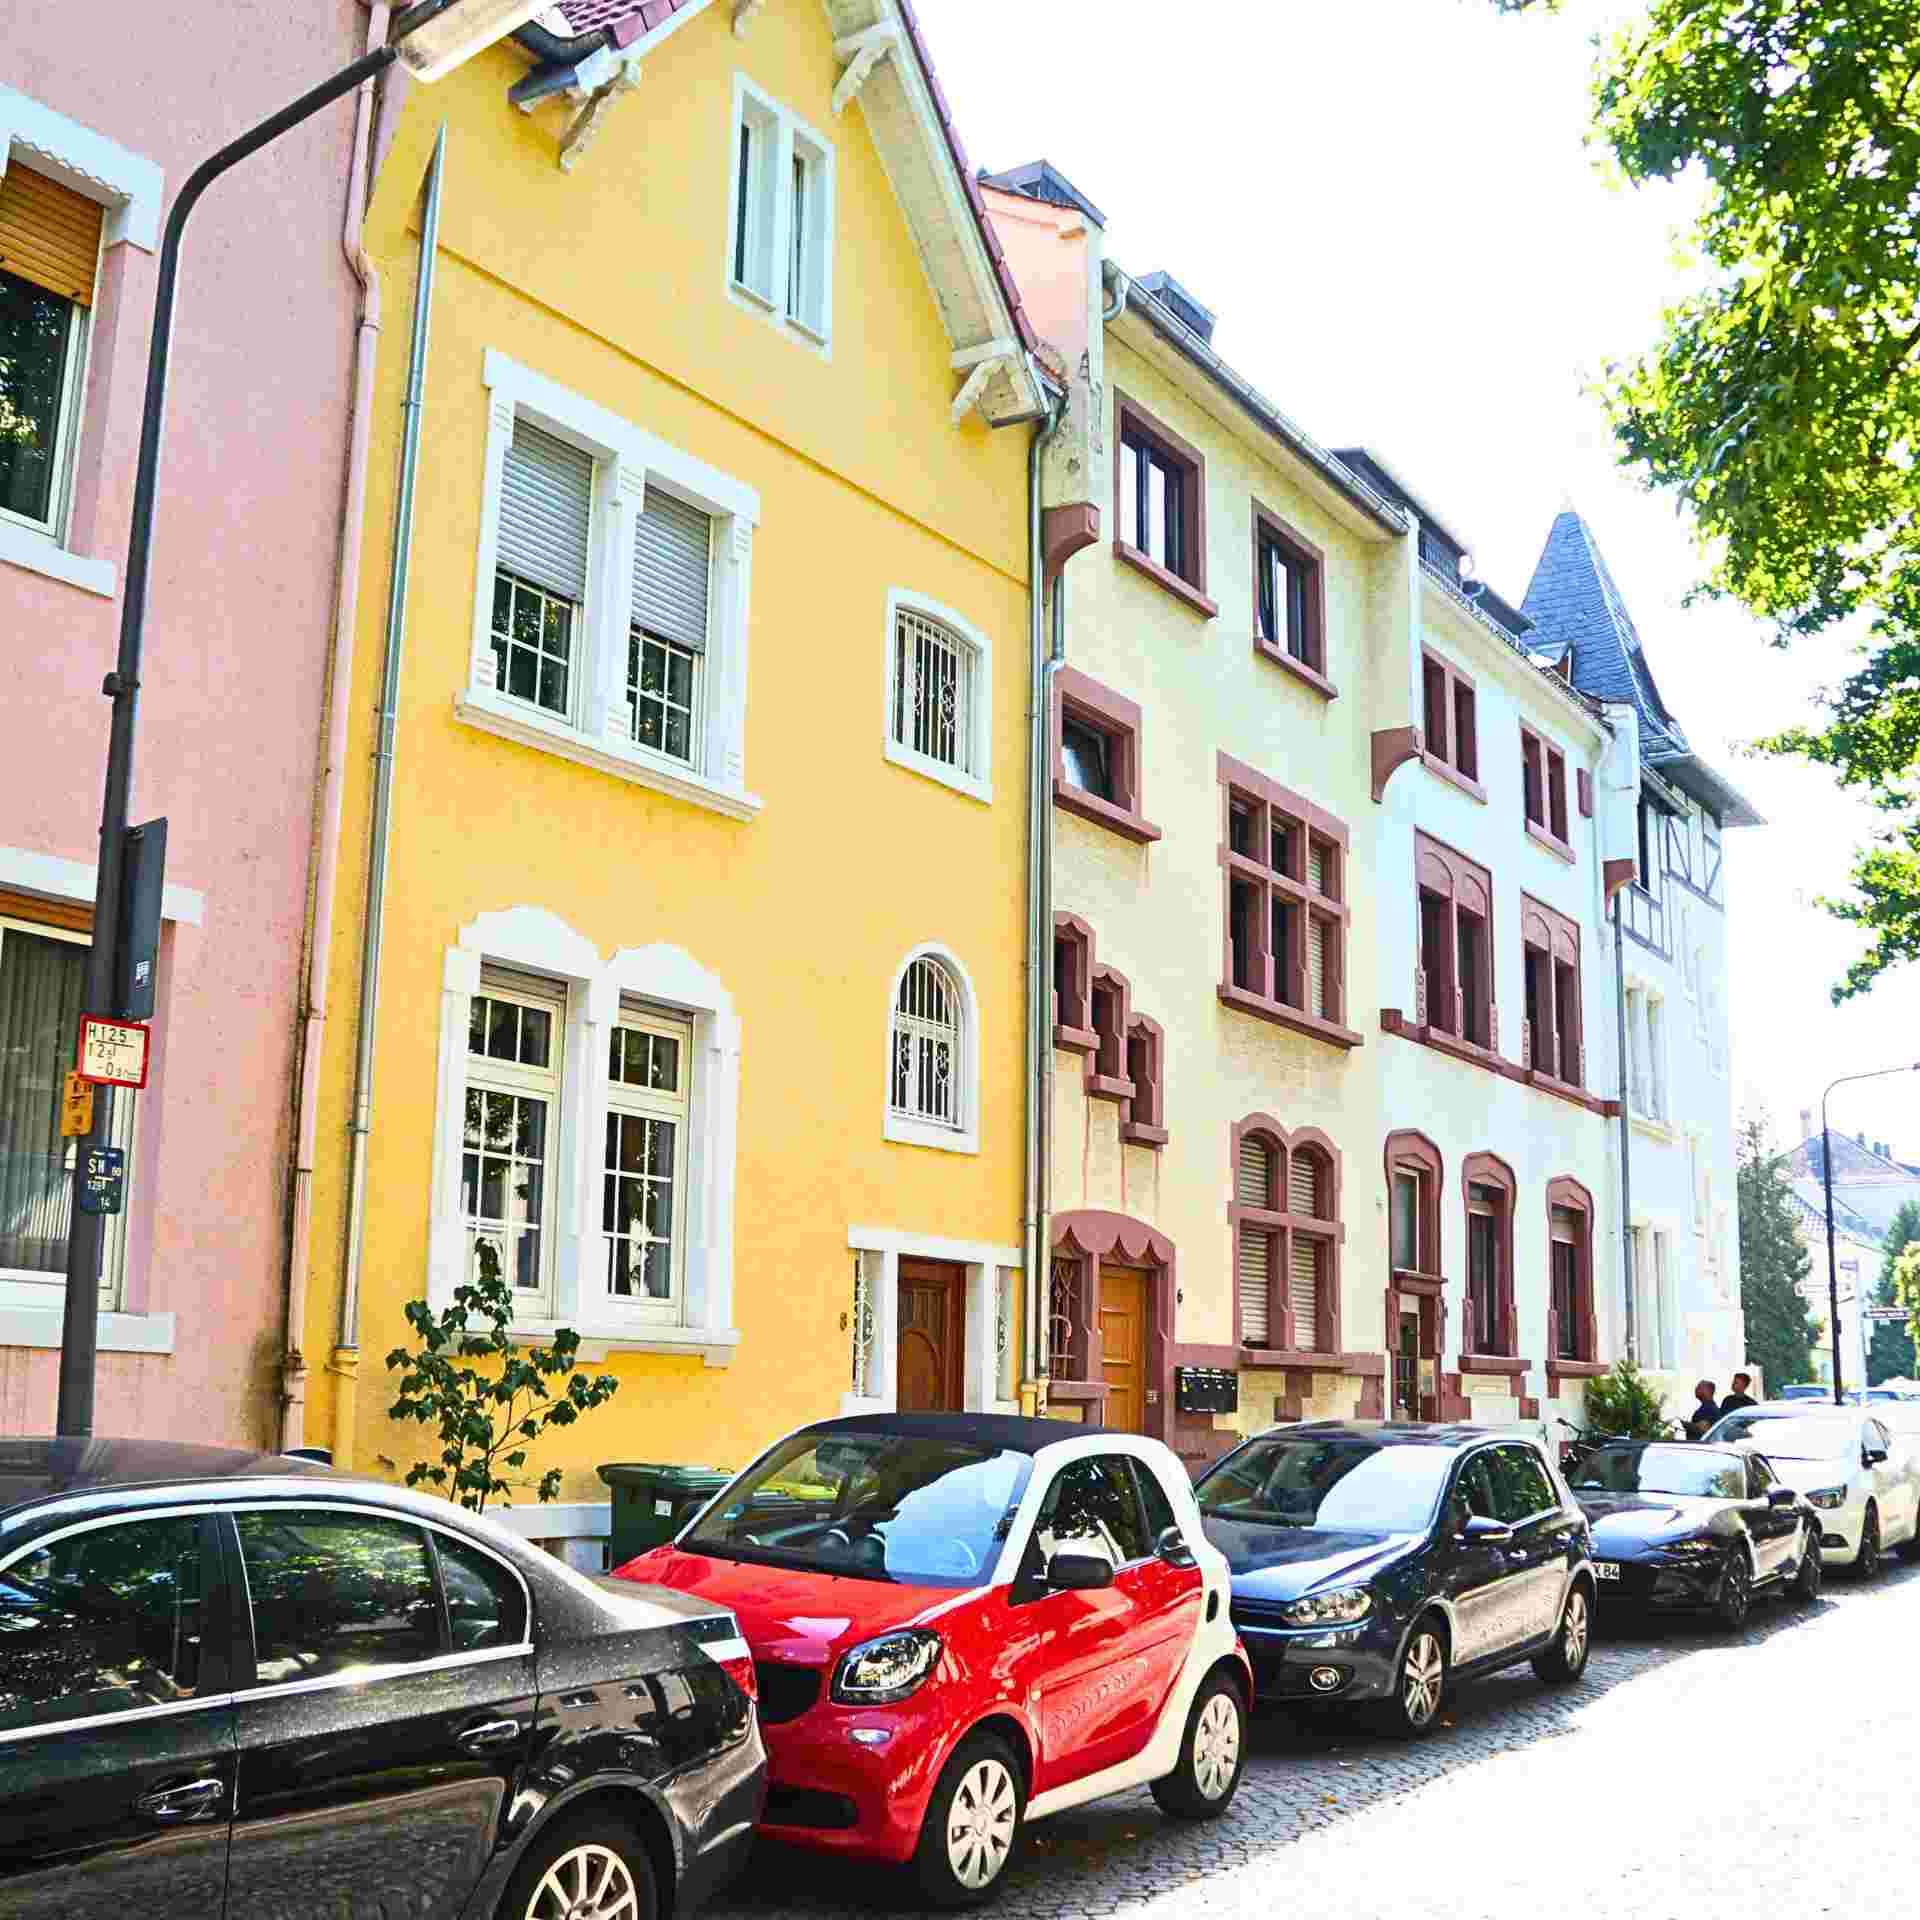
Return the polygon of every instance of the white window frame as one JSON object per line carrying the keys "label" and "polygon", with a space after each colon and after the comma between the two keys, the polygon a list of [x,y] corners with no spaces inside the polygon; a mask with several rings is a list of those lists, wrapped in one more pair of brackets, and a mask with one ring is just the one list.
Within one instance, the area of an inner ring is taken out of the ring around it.
{"label": "white window frame", "polygon": [[[882,1095],[883,1138],[891,1142],[965,1154],[979,1153],[980,1070],[981,1046],[978,996],[966,968],[947,945],[925,942],[909,951],[891,977],[885,1002]],[[959,1091],[962,1124],[957,1128],[895,1112],[891,1099],[894,1021],[900,986],[912,964],[925,957],[941,963],[955,985],[960,999]]]}
{"label": "white window frame", "polygon": [[[466,1229],[460,1189],[467,1048],[472,996],[481,990],[482,965],[544,977],[565,997],[560,1124],[552,1152],[551,1310],[515,1318],[516,1335],[542,1340],[564,1325],[580,1333],[582,1358],[597,1359],[614,1350],[700,1354],[709,1368],[728,1365],[741,1337],[733,1322],[733,1236],[741,1027],[730,993],[719,979],[681,949],[663,943],[623,949],[604,960],[592,943],[546,909],[525,905],[475,918],[445,952],[426,1283],[429,1305],[444,1310],[465,1276]],[[685,1021],[692,1030],[686,1052],[689,1095],[680,1204],[684,1209],[681,1294],[668,1318],[610,1300],[605,1291],[601,1179],[608,1086],[609,1029],[639,1007]]]}
{"label": "white window frame", "polygon": [[[482,375],[490,397],[468,683],[454,695],[455,712],[466,724],[736,819],[751,820],[763,804],[745,785],[745,728],[752,543],[761,513],[758,490],[644,431],[613,412],[489,348]],[[571,713],[565,720],[511,697],[496,686],[491,635],[503,470],[516,419],[523,418],[579,448],[595,460],[587,594],[577,622]],[[687,762],[635,742],[626,690],[635,528],[649,484],[685,500],[714,520],[706,653],[701,668],[697,750]]]}
{"label": "white window frame", "polygon": [[67,356],[57,414],[53,451],[53,473],[47,517],[38,519],[0,506],[0,534],[25,534],[45,539],[56,547],[65,547],[73,492],[74,461],[84,389],[84,378],[90,334],[89,309],[69,299]]}
{"label": "white window frame", "polygon": [[[670,1291],[665,1301],[642,1296],[623,1298],[609,1292],[605,1280],[608,1235],[602,1226],[596,1228],[598,1255],[590,1260],[581,1282],[600,1288],[600,1306],[606,1314],[672,1322],[680,1317],[684,1300],[687,1210],[687,1169],[692,1118],[694,1072],[693,1023],[647,1004],[621,1005],[610,1031],[624,1029],[676,1040],[679,1051],[678,1089],[670,1093],[613,1082],[609,1062],[605,1119],[621,1114],[674,1126]],[[603,1181],[606,1175],[603,1126],[595,1141]]]}
{"label": "white window frame", "polygon": [[[954,610],[926,596],[902,587],[889,590],[887,604],[882,729],[884,759],[988,805],[993,799],[991,756],[994,685],[992,643],[986,634]],[[973,683],[967,749],[968,767],[950,766],[896,739],[893,729],[894,690],[900,666],[900,615],[914,614],[948,629],[955,641],[972,650]]]}
{"label": "white window frame", "polygon": [[[729,130],[728,184],[723,259],[724,287],[730,301],[767,320],[827,359],[831,352],[834,268],[836,156],[832,142],[740,73],[735,72]],[[808,191],[802,260],[811,254],[813,294],[797,311],[791,296],[793,173],[796,160],[806,169]],[[741,199],[740,146],[743,125],[756,135],[755,177],[748,184],[748,263],[763,262],[767,284],[736,277]]]}

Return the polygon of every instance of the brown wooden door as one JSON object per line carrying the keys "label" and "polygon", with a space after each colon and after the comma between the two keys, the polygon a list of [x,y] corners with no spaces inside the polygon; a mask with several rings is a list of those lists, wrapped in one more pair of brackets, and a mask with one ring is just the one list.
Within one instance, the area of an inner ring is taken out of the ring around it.
{"label": "brown wooden door", "polygon": [[952,1263],[902,1259],[899,1264],[896,1367],[897,1407],[902,1411],[963,1411],[964,1307],[964,1268]]}
{"label": "brown wooden door", "polygon": [[1102,1379],[1108,1390],[1102,1423],[1120,1431],[1144,1432],[1147,1322],[1146,1274],[1136,1269],[1103,1265],[1100,1271],[1099,1323],[1102,1340]]}

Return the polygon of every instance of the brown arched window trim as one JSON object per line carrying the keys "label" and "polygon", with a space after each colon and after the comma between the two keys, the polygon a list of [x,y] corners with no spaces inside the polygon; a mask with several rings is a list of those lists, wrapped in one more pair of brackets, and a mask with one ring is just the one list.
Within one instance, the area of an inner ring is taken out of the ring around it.
{"label": "brown arched window trim", "polygon": [[1133,1009],[1131,984],[1122,972],[1099,960],[1093,927],[1079,915],[1058,911],[1054,914],[1053,1045],[1082,1055],[1083,1083],[1089,1097],[1113,1101],[1119,1106],[1121,1138],[1127,1143],[1157,1149],[1167,1141],[1164,1107],[1166,1045],[1163,1027]]}
{"label": "brown arched window trim", "polygon": [[[1234,1339],[1237,1346],[1242,1322],[1239,1278],[1241,1237],[1252,1232],[1268,1236],[1271,1249],[1268,1264],[1268,1328],[1280,1330],[1280,1345],[1263,1349],[1239,1347],[1244,1363],[1266,1368],[1343,1360],[1340,1270],[1345,1231],[1341,1218],[1342,1162],[1340,1152],[1328,1134],[1310,1126],[1289,1131],[1270,1115],[1256,1113],[1230,1127],[1228,1184]],[[1317,1346],[1307,1350],[1297,1344],[1288,1284],[1296,1240],[1310,1241],[1318,1250],[1316,1293]],[[1242,1141],[1249,1137],[1263,1138],[1270,1152],[1269,1205],[1261,1207],[1238,1200],[1238,1173]],[[1291,1164],[1296,1154],[1311,1158],[1317,1169],[1315,1212],[1310,1215],[1293,1213],[1289,1205]]]}
{"label": "brown arched window trim", "polygon": [[1128,1112],[1122,1121],[1121,1138],[1129,1143],[1157,1147],[1165,1144],[1168,1138],[1164,1116],[1164,1031],[1159,1023],[1136,1013],[1130,1020],[1127,1037],[1126,1069],[1135,1089]]}
{"label": "brown arched window trim", "polygon": [[1145,1222],[1112,1211],[1089,1209],[1058,1213],[1052,1217],[1050,1307],[1056,1294],[1063,1303],[1062,1338],[1050,1338],[1050,1400],[1083,1406],[1087,1420],[1097,1422],[1105,1403],[1103,1342],[1100,1327],[1100,1278],[1102,1263],[1143,1269],[1147,1276],[1148,1318],[1145,1378],[1145,1424],[1151,1436],[1167,1440],[1174,1402],[1172,1371],[1174,1309],[1177,1297],[1176,1251],[1172,1240]]}
{"label": "brown arched window trim", "polygon": [[1097,1049],[1098,1039],[1092,1028],[1090,997],[1095,942],[1091,925],[1077,915],[1057,911],[1054,916],[1053,1011],[1053,1040],[1055,1047],[1090,1055]]}
{"label": "brown arched window trim", "polygon": [[1096,960],[1092,970],[1090,996],[1091,1026],[1097,1038],[1096,1051],[1087,1064],[1085,1083],[1089,1096],[1131,1103],[1137,1089],[1127,1073],[1127,1039],[1131,1010],[1131,984],[1119,970]]}
{"label": "brown arched window trim", "polygon": [[[1511,1166],[1492,1153],[1477,1152],[1464,1157],[1461,1169],[1464,1244],[1467,1250],[1460,1366],[1463,1373],[1522,1374],[1529,1364],[1518,1357],[1514,1246],[1514,1222],[1518,1186]],[[1493,1228],[1494,1262],[1491,1339],[1487,1339],[1474,1308],[1472,1245],[1473,1190],[1477,1186],[1493,1190],[1501,1196]]]}
{"label": "brown arched window trim", "polygon": [[1590,1190],[1570,1176],[1558,1176],[1548,1183],[1546,1198],[1550,1263],[1552,1255],[1554,1212],[1560,1208],[1580,1216],[1580,1232],[1575,1244],[1575,1294],[1572,1327],[1562,1327],[1560,1306],[1553,1294],[1550,1268],[1548,1359],[1546,1365],[1550,1388],[1563,1378],[1581,1379],[1598,1376],[1607,1370],[1599,1361],[1595,1305],[1594,1252],[1594,1205]]}
{"label": "brown arched window trim", "polygon": [[[1441,1196],[1444,1179],[1444,1159],[1438,1147],[1427,1135],[1409,1128],[1388,1134],[1383,1155],[1389,1201],[1387,1265],[1390,1272],[1437,1279],[1442,1275],[1441,1238]],[[1413,1268],[1401,1267],[1395,1261],[1392,1237],[1395,1175],[1409,1170],[1421,1176],[1417,1228],[1418,1258]]]}

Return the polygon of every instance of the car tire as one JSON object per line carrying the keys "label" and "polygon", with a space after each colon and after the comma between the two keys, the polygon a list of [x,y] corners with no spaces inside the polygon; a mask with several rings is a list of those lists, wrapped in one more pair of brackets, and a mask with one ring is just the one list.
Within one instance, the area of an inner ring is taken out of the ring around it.
{"label": "car tire", "polygon": [[590,1810],[573,1819],[561,1818],[549,1834],[535,1838],[495,1910],[497,1920],[564,1920],[573,1913],[617,1912],[622,1920],[658,1920],[660,1903],[651,1861],[639,1833],[615,1813]]}
{"label": "car tire", "polygon": [[1393,1694],[1378,1707],[1377,1720],[1383,1731],[1399,1739],[1423,1738],[1437,1721],[1447,1685],[1449,1665],[1445,1630],[1432,1614],[1420,1617],[1409,1633],[1396,1669]]}
{"label": "car tire", "polygon": [[1226,1675],[1216,1672],[1203,1683],[1188,1715],[1181,1744],[1179,1760],[1174,1771],[1151,1783],[1151,1792],[1162,1810],[1173,1817],[1190,1820],[1212,1819],[1225,1812],[1233,1800],[1245,1766],[1247,1754],[1247,1711],[1238,1689]]}
{"label": "car tire", "polygon": [[1792,1597],[1799,1605],[1810,1606],[1818,1601],[1822,1590],[1824,1570],[1819,1528],[1803,1528],[1803,1551],[1792,1585]]}
{"label": "car tire", "polygon": [[1852,1570],[1862,1581],[1870,1581],[1878,1577],[1883,1567],[1880,1527],[1877,1507],[1869,1502],[1863,1525],[1861,1543],[1852,1564]]}
{"label": "car tire", "polygon": [[1020,1761],[1006,1741],[991,1733],[976,1733],[963,1740],[945,1764],[930,1798],[912,1865],[922,1891],[933,1905],[950,1910],[980,1904],[993,1894],[1015,1852],[1024,1820],[1026,1792]]}
{"label": "car tire", "polygon": [[1583,1580],[1576,1580],[1569,1589],[1559,1627],[1550,1646],[1532,1660],[1533,1672],[1543,1684],[1560,1686],[1576,1684],[1584,1675],[1590,1654],[1593,1617],[1592,1593]]}
{"label": "car tire", "polygon": [[1738,1633],[1745,1627],[1751,1610],[1753,1583],[1751,1566],[1745,1553],[1737,1549],[1730,1555],[1722,1580],[1720,1595],[1714,1606],[1715,1619],[1728,1632]]}

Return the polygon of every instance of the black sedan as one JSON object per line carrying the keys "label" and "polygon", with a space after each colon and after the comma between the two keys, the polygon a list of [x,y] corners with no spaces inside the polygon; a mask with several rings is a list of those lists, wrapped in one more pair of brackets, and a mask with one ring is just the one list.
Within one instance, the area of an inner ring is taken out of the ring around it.
{"label": "black sedan", "polygon": [[202,1920],[225,1913],[296,1920],[402,1910],[420,1920],[650,1920],[697,1905],[742,1860],[765,1797],[765,1757],[751,1695],[751,1662],[731,1612],[688,1596],[581,1576],[494,1525],[436,1500],[276,1457],[156,1442],[0,1440],[0,1911],[10,1920]]}
{"label": "black sedan", "polygon": [[1598,1590],[1605,1605],[1630,1604],[1653,1610],[1710,1611],[1732,1631],[1744,1625],[1755,1592],[1777,1588],[1810,1605],[1820,1594],[1822,1575],[1820,1518],[1805,1497],[1777,1481],[1768,1462],[1758,1454],[1694,1444],[1618,1441],[1598,1446],[1573,1470],[1570,1487],[1591,1525]]}
{"label": "black sedan", "polygon": [[1208,1537],[1228,1557],[1232,1578],[1231,1616],[1251,1657],[1259,1693],[1291,1704],[1368,1707],[1394,1732],[1416,1736],[1433,1725],[1449,1682],[1530,1660],[1542,1681],[1562,1685],[1580,1679],[1588,1660],[1593,1593],[1587,1526],[1538,1444],[1524,1437],[1463,1426],[1318,1421],[1281,1427],[1246,1442],[1215,1464],[1195,1487]]}

